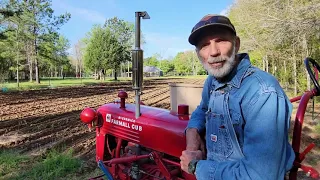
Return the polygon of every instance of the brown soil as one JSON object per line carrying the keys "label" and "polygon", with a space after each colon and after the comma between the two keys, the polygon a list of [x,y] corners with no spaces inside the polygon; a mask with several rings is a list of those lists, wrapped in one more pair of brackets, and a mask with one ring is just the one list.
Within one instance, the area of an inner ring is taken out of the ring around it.
{"label": "brown soil", "polygon": [[[74,87],[50,89],[35,90],[16,92],[11,92],[0,94],[0,148],[6,148],[15,149],[29,155],[40,155],[52,148],[62,148],[67,149],[72,147],[77,155],[85,160],[90,164],[96,166],[94,161],[95,155],[95,132],[89,132],[87,126],[80,121],[79,116],[81,111],[86,107],[96,108],[106,103],[113,102],[117,97],[118,90],[125,90],[129,97],[126,101],[130,103],[134,102],[134,93],[131,82],[115,82],[112,83],[81,87]],[[172,79],[145,80],[141,99],[146,105],[168,109],[170,108],[170,93],[168,83],[176,82],[177,83],[202,84],[204,79]],[[307,156],[302,164],[315,166],[320,173],[320,141],[319,134],[314,132],[315,124],[320,120],[320,105],[315,107],[315,121],[311,118],[312,105],[310,105],[304,121],[304,125],[302,135],[301,152],[309,143],[313,142],[317,145]],[[303,177],[303,173],[299,172],[299,179],[308,179]],[[291,121],[293,122],[295,115],[295,111]],[[295,110],[298,103],[294,103]]]}
{"label": "brown soil", "polygon": [[[129,97],[125,102],[134,103],[134,93],[131,82],[115,82],[113,83],[108,83],[91,86],[35,90],[16,92],[0,93],[0,148],[13,149],[17,150],[28,155],[42,155],[52,148],[57,148],[64,149],[73,148],[77,156],[87,161],[95,167],[95,132],[89,132],[87,126],[79,120],[79,116],[81,111],[86,107],[96,108],[106,103],[113,102],[117,97],[119,90],[125,90]],[[205,81],[202,79],[187,79],[174,78],[170,79],[160,79],[144,80],[143,93],[140,100],[147,105],[157,107],[170,109],[170,98],[169,83],[184,83],[201,84]]]}

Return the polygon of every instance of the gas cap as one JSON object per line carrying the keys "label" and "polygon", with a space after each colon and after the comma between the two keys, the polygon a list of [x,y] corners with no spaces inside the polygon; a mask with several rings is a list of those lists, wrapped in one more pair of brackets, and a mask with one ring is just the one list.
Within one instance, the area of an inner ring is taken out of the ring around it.
{"label": "gas cap", "polygon": [[179,104],[178,107],[178,115],[189,115],[189,106],[184,104]]}

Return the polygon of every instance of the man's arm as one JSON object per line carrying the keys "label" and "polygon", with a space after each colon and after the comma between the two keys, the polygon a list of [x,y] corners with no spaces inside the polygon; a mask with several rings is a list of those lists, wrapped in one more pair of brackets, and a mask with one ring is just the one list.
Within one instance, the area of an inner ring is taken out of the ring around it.
{"label": "man's arm", "polygon": [[217,179],[221,179],[225,180],[230,179],[252,179],[256,180],[265,179],[271,180],[283,178],[289,163],[292,163],[293,157],[288,158],[291,150],[288,144],[288,131],[292,106],[286,97],[279,96],[276,92],[261,92],[260,95],[256,94],[254,100],[248,105],[249,109],[244,109],[246,124],[244,130],[244,137],[243,152],[245,157],[237,161],[229,161],[221,162],[206,160],[201,160],[197,163],[196,172],[196,176],[198,180]]}
{"label": "man's arm", "polygon": [[208,76],[204,84],[202,92],[202,98],[200,102],[200,103],[192,114],[189,121],[187,126],[186,129],[193,128],[197,129],[199,134],[200,133],[203,132],[205,128],[205,119],[206,113],[208,109],[208,104],[210,96],[210,90],[212,79],[212,77]]}
{"label": "man's arm", "polygon": [[202,98],[200,104],[195,110],[192,114],[190,119],[186,128],[186,143],[187,145],[186,150],[195,151],[200,149],[204,152],[205,148],[200,136],[201,132],[203,132],[205,128],[205,119],[206,113],[208,108],[209,94],[211,83],[211,76],[210,78],[209,75],[204,84],[202,94]]}

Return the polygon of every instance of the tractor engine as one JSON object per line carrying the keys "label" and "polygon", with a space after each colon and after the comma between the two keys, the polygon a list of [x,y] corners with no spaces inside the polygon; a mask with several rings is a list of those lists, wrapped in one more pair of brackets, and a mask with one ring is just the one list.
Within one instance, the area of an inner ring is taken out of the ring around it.
{"label": "tractor engine", "polygon": [[178,113],[164,109],[141,105],[141,116],[135,119],[135,104],[124,103],[128,93],[121,91],[118,95],[121,101],[103,105],[95,111],[91,108],[87,108],[82,111],[80,117],[83,122],[88,124],[89,128],[95,127],[96,133],[96,160],[99,166],[110,179],[119,179],[123,180],[140,179],[195,179],[195,177],[181,170],[179,157],[186,146],[186,142],[184,132],[189,119],[189,110],[187,105],[178,105]]}

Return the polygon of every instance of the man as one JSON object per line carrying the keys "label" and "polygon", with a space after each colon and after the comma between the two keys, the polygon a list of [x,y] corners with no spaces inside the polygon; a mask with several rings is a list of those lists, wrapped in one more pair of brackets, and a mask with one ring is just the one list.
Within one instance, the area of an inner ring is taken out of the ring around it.
{"label": "man", "polygon": [[[286,173],[292,166],[295,156],[292,148],[288,141],[288,134],[292,105],[276,79],[269,74],[251,65],[248,53],[238,54],[240,46],[240,40],[233,25],[227,17],[216,15],[206,15],[194,27],[189,38],[189,42],[196,47],[197,54],[202,64],[209,74],[204,84],[201,103],[192,114],[186,130],[187,147],[180,157],[182,170],[195,175],[198,180],[220,179],[227,180],[239,179],[268,180],[277,180],[284,179]],[[205,134],[205,145],[200,134]]]}

